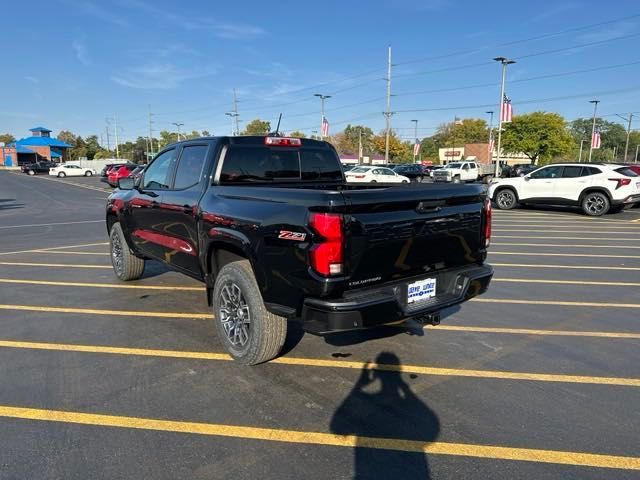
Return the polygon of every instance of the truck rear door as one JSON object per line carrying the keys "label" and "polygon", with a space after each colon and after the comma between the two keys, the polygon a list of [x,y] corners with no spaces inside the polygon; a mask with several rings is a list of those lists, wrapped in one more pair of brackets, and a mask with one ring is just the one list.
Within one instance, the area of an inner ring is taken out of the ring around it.
{"label": "truck rear door", "polygon": [[388,188],[349,190],[343,192],[347,205],[346,225],[345,270],[352,286],[399,279],[460,266],[483,262],[486,255],[484,235],[484,218],[485,198],[481,185],[447,185]]}

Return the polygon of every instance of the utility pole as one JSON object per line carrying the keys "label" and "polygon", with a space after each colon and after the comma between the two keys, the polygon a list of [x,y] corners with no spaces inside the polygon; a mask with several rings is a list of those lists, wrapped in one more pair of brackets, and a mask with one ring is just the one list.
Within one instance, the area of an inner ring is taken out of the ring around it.
{"label": "utility pole", "polygon": [[617,114],[616,115],[621,118],[628,121],[628,125],[627,132],[625,148],[625,153],[624,157],[623,162],[627,161],[628,150],[630,137],[632,120],[633,116],[633,113],[629,113],[629,115],[628,119],[625,117],[621,115]]}
{"label": "utility pole", "polygon": [[358,158],[358,165],[362,164],[363,158],[363,154],[362,135],[362,130],[361,126],[358,130],[359,136],[358,153],[359,151]]}
{"label": "utility pole", "polygon": [[238,113],[234,112],[226,112],[225,115],[230,117],[231,119],[231,132],[232,136],[236,136],[238,132],[237,131],[237,119]]}
{"label": "utility pole", "polygon": [[413,148],[414,152],[413,157],[413,163],[415,164],[417,159],[417,155],[416,151],[415,146],[418,142],[417,132],[418,126],[418,119],[414,119],[410,121],[414,123],[414,133],[415,143]]}
{"label": "utility pole", "polygon": [[149,105],[148,119],[149,121],[149,151],[147,157],[147,162],[149,162],[153,155],[154,150],[153,141],[153,135],[152,126],[153,122],[152,117],[153,115],[151,111],[151,106]]}
{"label": "utility pole", "polygon": [[117,117],[115,113],[114,115],[114,125],[115,137],[116,147],[115,145],[116,151],[116,159],[119,159],[119,145],[118,136]]}
{"label": "utility pole", "polygon": [[583,143],[587,141],[587,140],[582,139],[580,142],[579,160],[579,162],[582,162],[582,155],[583,147]]}
{"label": "utility pole", "polygon": [[185,123],[174,122],[171,124],[177,127],[178,142],[179,141],[181,140],[181,128],[184,124]]}
{"label": "utility pole", "polygon": [[489,128],[489,137],[488,141],[489,145],[488,152],[488,159],[489,163],[491,163],[493,155],[492,141],[493,137],[493,131],[492,133],[493,125],[493,119],[494,111],[486,111],[485,113],[490,115]]}
{"label": "utility pole", "polygon": [[389,144],[390,140],[391,120],[391,116],[394,114],[391,111],[391,70],[392,66],[391,59],[391,46],[388,46],[388,55],[387,76],[385,79],[387,82],[386,111],[384,113],[386,121],[386,128],[385,151],[385,164],[389,164]]}
{"label": "utility pole", "polygon": [[495,178],[499,178],[500,174],[501,146],[501,141],[503,117],[504,92],[505,88],[506,70],[507,65],[516,63],[515,62],[504,57],[497,57],[493,59],[493,60],[501,63],[502,67],[501,81],[500,98],[498,106],[499,106],[499,123],[497,147],[497,154],[495,170]]}
{"label": "utility pole", "polygon": [[323,127],[325,119],[324,110],[324,100],[332,97],[329,95],[324,95],[316,93],[314,96],[319,97],[321,101],[321,112],[320,133],[320,139],[324,141],[324,129]]}
{"label": "utility pole", "polygon": [[107,150],[110,151],[110,139],[109,124],[109,120],[107,117],[106,121],[107,125],[105,126],[106,136]]}
{"label": "utility pole", "polygon": [[592,100],[588,102],[594,104],[594,108],[592,126],[591,140],[589,154],[588,161],[591,162],[592,155],[593,149],[593,141],[595,133],[596,119],[597,106],[599,102],[599,100]]}
{"label": "utility pole", "polygon": [[234,87],[233,92],[233,111],[234,115],[233,117],[235,124],[235,131],[234,136],[240,135],[239,134],[239,126],[238,119],[239,115],[237,105],[237,97],[236,90]]}

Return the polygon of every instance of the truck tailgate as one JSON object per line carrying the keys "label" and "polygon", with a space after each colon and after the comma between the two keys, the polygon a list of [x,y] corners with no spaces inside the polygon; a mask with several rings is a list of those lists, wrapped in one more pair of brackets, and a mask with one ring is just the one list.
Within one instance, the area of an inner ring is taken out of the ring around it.
{"label": "truck tailgate", "polygon": [[395,280],[445,269],[484,262],[486,254],[482,232],[483,222],[484,188],[480,185],[431,185],[349,190],[343,191],[347,209],[346,222],[345,269],[349,277],[349,287],[355,288],[381,282]]}

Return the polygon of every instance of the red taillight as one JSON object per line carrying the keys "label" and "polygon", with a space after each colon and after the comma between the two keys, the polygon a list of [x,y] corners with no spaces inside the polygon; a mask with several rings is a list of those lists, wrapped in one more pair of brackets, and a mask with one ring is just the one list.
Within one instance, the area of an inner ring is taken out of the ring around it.
{"label": "red taillight", "polygon": [[628,185],[631,183],[631,179],[629,178],[613,178],[608,180],[611,181],[617,182],[616,190],[621,187],[624,186]]}
{"label": "red taillight", "polygon": [[301,139],[297,138],[277,137],[265,137],[265,142],[264,140],[265,145],[274,146],[285,146],[296,147],[301,146]]}
{"label": "red taillight", "polygon": [[342,226],[342,218],[339,214],[323,213],[311,213],[309,219],[309,226],[321,237],[315,245],[310,249],[310,260],[312,268],[318,273],[324,276],[343,274],[342,253],[342,241],[343,237]]}
{"label": "red taillight", "polygon": [[354,178],[361,179],[365,178],[365,175],[355,175]]}
{"label": "red taillight", "polygon": [[485,201],[483,211],[483,235],[485,246],[485,248],[488,248],[490,244],[491,234],[492,210],[491,201],[488,197]]}

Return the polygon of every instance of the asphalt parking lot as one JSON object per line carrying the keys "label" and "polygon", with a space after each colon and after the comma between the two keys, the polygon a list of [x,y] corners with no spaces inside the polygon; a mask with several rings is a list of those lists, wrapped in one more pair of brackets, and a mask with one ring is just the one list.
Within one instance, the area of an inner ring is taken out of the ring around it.
{"label": "asphalt parking lot", "polygon": [[640,468],[640,361],[640,208],[594,219],[566,210],[517,210],[495,213],[490,261],[497,271],[488,294],[449,312],[440,327],[393,327],[323,338],[303,334],[292,324],[283,356],[259,367],[243,367],[229,361],[215,335],[202,288],[197,282],[151,263],[140,281],[123,284],[111,272],[103,216],[108,189],[95,178],[61,179],[0,172],[0,479],[49,478],[185,478],[346,479],[355,478],[638,479]]}

